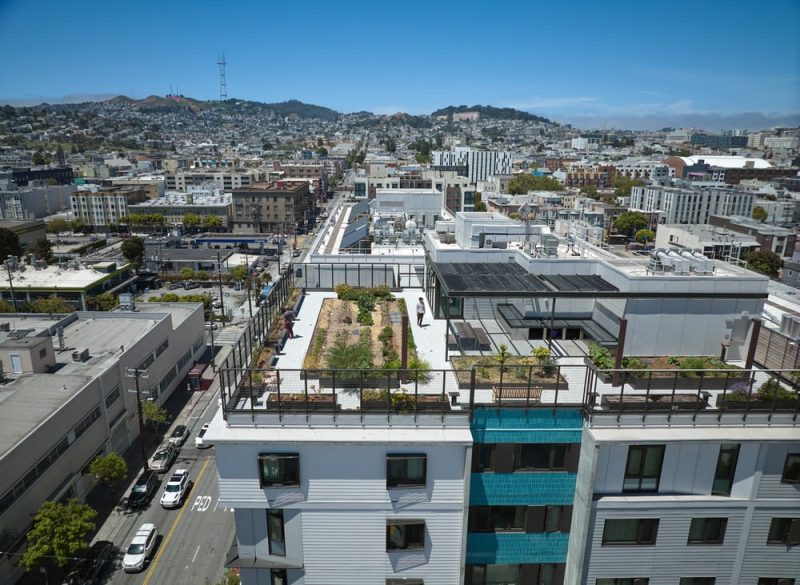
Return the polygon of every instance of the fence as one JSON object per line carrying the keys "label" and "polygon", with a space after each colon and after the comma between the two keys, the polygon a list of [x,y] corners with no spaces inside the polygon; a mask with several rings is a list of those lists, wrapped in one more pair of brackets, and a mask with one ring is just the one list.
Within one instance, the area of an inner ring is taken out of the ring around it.
{"label": "fence", "polygon": [[354,287],[376,287],[384,285],[393,290],[398,290],[406,288],[422,288],[424,270],[424,266],[420,264],[368,263],[306,263],[295,266],[296,286],[309,290],[333,290],[338,284],[347,284]]}

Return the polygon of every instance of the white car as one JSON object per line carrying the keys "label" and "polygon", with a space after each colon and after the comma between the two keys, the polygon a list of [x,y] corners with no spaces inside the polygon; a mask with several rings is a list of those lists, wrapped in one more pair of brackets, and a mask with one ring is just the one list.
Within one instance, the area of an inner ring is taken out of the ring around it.
{"label": "white car", "polygon": [[187,469],[178,469],[173,474],[166,485],[160,500],[162,507],[169,508],[180,507],[187,492],[189,484],[189,473]]}
{"label": "white car", "polygon": [[205,423],[197,433],[195,437],[195,444],[196,448],[207,448],[213,445],[204,438],[207,431],[211,423]]}
{"label": "white car", "polygon": [[143,570],[147,559],[154,549],[158,533],[156,525],[151,523],[147,523],[140,526],[132,540],[123,558],[122,565],[125,572],[138,572]]}

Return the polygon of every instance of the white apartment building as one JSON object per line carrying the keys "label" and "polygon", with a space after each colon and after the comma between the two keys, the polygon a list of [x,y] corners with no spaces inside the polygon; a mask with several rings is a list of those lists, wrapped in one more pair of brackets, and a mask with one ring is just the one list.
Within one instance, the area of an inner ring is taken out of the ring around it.
{"label": "white apartment building", "polygon": [[671,185],[662,183],[633,187],[631,192],[630,209],[647,214],[658,214],[658,223],[677,224],[707,224],[710,215],[744,215],[749,216],[753,208],[754,194],[713,184],[703,184],[675,183]]}
{"label": "white apartment building", "polygon": [[234,189],[251,187],[260,180],[261,173],[254,170],[230,169],[198,169],[196,170],[182,170],[175,173],[167,173],[165,177],[167,190],[187,191],[191,186],[210,186],[228,193]]}
{"label": "white apartment building", "polygon": [[656,161],[638,160],[640,161],[625,161],[614,164],[617,174],[634,179],[656,180],[667,179],[674,175],[672,168],[663,163]]}
{"label": "white apartment building", "polygon": [[443,199],[443,193],[435,189],[377,189],[375,203],[375,217],[404,217],[408,220],[413,220],[418,228],[432,228],[442,215]]}
{"label": "white apartment building", "polygon": [[451,151],[432,151],[433,166],[467,166],[469,179],[473,184],[479,181],[485,181],[491,176],[497,174],[511,174],[513,160],[511,152],[500,151],[478,150],[467,147],[456,147]]}
{"label": "white apartment building", "polygon": [[86,224],[98,228],[102,228],[117,224],[121,219],[129,214],[128,204],[144,200],[144,195],[142,191],[134,192],[118,188],[106,190],[98,190],[97,186],[92,185],[87,188],[83,185],[71,195],[71,206],[74,218],[83,220]]}
{"label": "white apartment building", "polygon": [[797,149],[800,145],[800,137],[796,136],[769,136],[764,138],[763,145],[765,148],[776,149]]}
{"label": "white apartment building", "polygon": [[174,225],[182,224],[184,216],[188,214],[198,215],[202,218],[211,217],[218,217],[222,222],[222,227],[229,227],[231,222],[233,202],[231,193],[225,193],[215,189],[206,189],[191,187],[188,192],[167,192],[164,196],[153,199],[149,199],[141,203],[129,206],[129,212],[134,213],[143,213],[160,214],[164,216],[166,223]]}

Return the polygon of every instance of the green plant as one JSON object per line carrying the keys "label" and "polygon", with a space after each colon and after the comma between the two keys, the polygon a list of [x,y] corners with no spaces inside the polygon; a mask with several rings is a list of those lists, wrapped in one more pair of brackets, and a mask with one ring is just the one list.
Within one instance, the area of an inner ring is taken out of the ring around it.
{"label": "green plant", "polygon": [[[369,343],[361,339],[358,343],[348,345],[343,338],[338,338],[328,352],[327,359],[327,367],[332,369],[351,370],[372,369],[374,365]],[[358,376],[358,372],[354,371],[345,371],[339,376],[343,378],[354,378]]]}
{"label": "green plant", "polygon": [[680,359],[675,356],[671,356],[667,358],[668,363],[673,366],[678,367],[680,366]]}
{"label": "green plant", "polygon": [[392,326],[385,326],[378,335],[378,339],[382,342],[386,342],[392,339],[394,334]]}
{"label": "green plant", "polygon": [[643,360],[639,358],[635,357],[625,357],[622,361],[622,365],[624,369],[639,370],[645,370],[649,367],[647,363]]}
{"label": "green plant", "polygon": [[337,298],[341,300],[346,300],[350,293],[354,288],[347,284],[340,284],[336,286],[335,285],[334,289],[337,295]]}
{"label": "green plant", "polygon": [[764,383],[758,388],[757,397],[759,400],[770,401],[794,401],[798,400],[798,394],[791,390],[784,388],[778,381],[772,378]]}
{"label": "green plant", "polygon": [[614,366],[614,361],[612,356],[608,349],[597,345],[593,345],[590,347],[589,354],[590,360],[600,369],[612,369]]}

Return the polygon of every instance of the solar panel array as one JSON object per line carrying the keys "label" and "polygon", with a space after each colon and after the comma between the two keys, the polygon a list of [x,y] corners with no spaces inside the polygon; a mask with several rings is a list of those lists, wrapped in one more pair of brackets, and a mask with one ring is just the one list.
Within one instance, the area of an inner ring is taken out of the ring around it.
{"label": "solar panel array", "polygon": [[339,247],[341,249],[345,249],[350,248],[366,237],[368,230],[368,223],[369,217],[367,216],[356,220],[348,225],[345,230]]}

